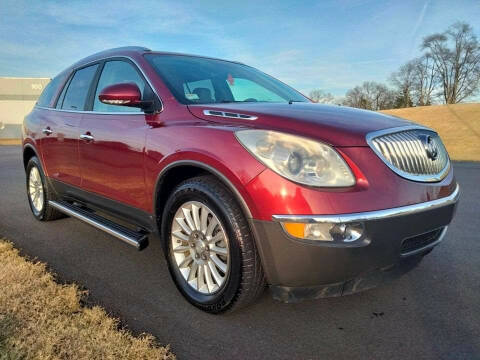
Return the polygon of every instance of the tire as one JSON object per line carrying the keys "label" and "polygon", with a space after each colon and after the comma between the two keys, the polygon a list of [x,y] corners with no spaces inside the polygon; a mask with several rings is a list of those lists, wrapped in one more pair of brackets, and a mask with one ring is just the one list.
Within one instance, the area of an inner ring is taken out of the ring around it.
{"label": "tire", "polygon": [[[186,180],[177,186],[168,198],[162,218],[161,231],[165,253],[171,275],[178,289],[190,303],[207,312],[215,314],[239,309],[253,303],[263,291],[265,287],[265,279],[259,256],[247,221],[235,198],[227,188],[213,176],[201,176]],[[184,215],[182,227],[177,219],[181,219]],[[184,230],[185,226],[191,231],[190,235]],[[195,261],[194,255],[199,256]],[[187,261],[190,265],[184,266]],[[194,225],[189,227],[189,223]]]}
{"label": "tire", "polygon": [[36,219],[40,221],[49,221],[67,217],[65,215],[49,205],[48,201],[56,199],[55,193],[49,188],[40,162],[38,158],[34,156],[29,161],[26,168],[26,183],[27,195],[31,211]]}

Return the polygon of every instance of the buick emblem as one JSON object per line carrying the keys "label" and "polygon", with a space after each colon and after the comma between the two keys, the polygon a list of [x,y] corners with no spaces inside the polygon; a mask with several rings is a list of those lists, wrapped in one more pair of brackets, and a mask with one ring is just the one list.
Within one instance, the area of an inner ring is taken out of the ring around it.
{"label": "buick emblem", "polygon": [[419,137],[423,145],[427,155],[427,157],[433,161],[437,159],[438,153],[438,149],[437,144],[434,140],[432,136],[428,135],[420,135]]}

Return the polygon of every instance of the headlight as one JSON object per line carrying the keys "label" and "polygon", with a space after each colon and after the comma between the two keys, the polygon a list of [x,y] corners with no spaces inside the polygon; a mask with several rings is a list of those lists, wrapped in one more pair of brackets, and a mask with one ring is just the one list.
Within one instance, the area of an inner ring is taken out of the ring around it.
{"label": "headlight", "polygon": [[242,130],[236,132],[236,139],[260,161],[272,170],[292,181],[307,185],[319,187],[346,187],[355,185],[355,179],[350,169],[341,156],[331,147],[322,143],[297,136],[266,130]]}

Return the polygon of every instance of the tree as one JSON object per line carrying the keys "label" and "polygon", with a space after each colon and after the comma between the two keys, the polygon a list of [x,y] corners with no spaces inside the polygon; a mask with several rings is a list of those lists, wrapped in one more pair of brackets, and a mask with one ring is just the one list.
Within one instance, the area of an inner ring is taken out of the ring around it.
{"label": "tree", "polygon": [[427,53],[421,57],[413,60],[414,66],[414,76],[413,93],[415,104],[419,106],[432,105],[432,95],[434,90],[438,84],[438,75],[434,61],[431,55]]}
{"label": "tree", "polygon": [[332,94],[319,89],[316,89],[309,92],[309,98],[313,101],[317,103],[332,104],[336,103],[335,102],[335,98]]}
{"label": "tree", "polygon": [[348,106],[370,110],[380,110],[392,108],[395,101],[395,93],[389,89],[386,85],[374,82],[370,82],[366,81],[361,86],[357,86],[347,92],[343,104]]}
{"label": "tree", "polygon": [[391,74],[390,81],[395,88],[396,94],[395,107],[400,108],[404,108],[413,106],[413,96],[415,80],[416,72],[415,74],[416,66],[415,62],[416,61],[412,60],[401,66],[397,72]]}
{"label": "tree", "polygon": [[445,103],[450,104],[457,103],[475,94],[479,90],[480,74],[480,47],[471,27],[467,23],[458,22],[451,26],[443,33],[438,33],[425,37],[422,44],[422,49],[428,51],[428,55],[432,58],[439,78],[442,89],[442,95]]}

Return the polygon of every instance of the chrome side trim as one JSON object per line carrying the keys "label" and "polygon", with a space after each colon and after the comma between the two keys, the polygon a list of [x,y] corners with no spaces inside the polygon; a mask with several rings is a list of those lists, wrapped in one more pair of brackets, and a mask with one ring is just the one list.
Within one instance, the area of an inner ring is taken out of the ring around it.
{"label": "chrome side trim", "polygon": [[399,168],[394,166],[376,147],[373,142],[374,139],[382,136],[410,130],[423,130],[430,131],[438,135],[436,131],[430,128],[424,126],[414,125],[408,125],[406,126],[390,128],[372,132],[366,135],[366,141],[369,146],[375,153],[392,171],[400,176],[409,180],[423,182],[437,182],[442,180],[448,173],[451,167],[450,160],[448,156],[448,152],[446,152],[447,159],[447,163],[443,169],[438,174],[424,175],[417,175],[411,174]]}
{"label": "chrome side trim", "polygon": [[401,257],[406,257],[420,253],[439,244],[442,241],[446,234],[448,226],[445,226],[437,240],[427,245],[409,252],[403,253],[400,254]]}
{"label": "chrome side trim", "polygon": [[258,117],[256,116],[244,114],[233,112],[214,110],[206,109],[208,110],[203,110],[203,114],[205,115],[212,116],[216,116],[220,117],[231,118],[247,120],[253,120],[251,121],[258,119]]}
{"label": "chrome side trim", "polygon": [[49,205],[50,205],[62,212],[68,215],[76,218],[90,225],[111,235],[140,250],[141,244],[137,240],[112,228],[105,225],[93,219],[83,215],[75,211],[64,206],[57,202],[53,201],[49,201]]}
{"label": "chrome side trim", "polygon": [[457,183],[456,189],[449,196],[442,198],[426,202],[394,208],[367,212],[332,215],[273,215],[272,218],[274,221],[283,222],[311,223],[340,223],[359,222],[386,219],[398,216],[408,215],[431,210],[456,203],[458,200],[460,192],[460,188]]}

